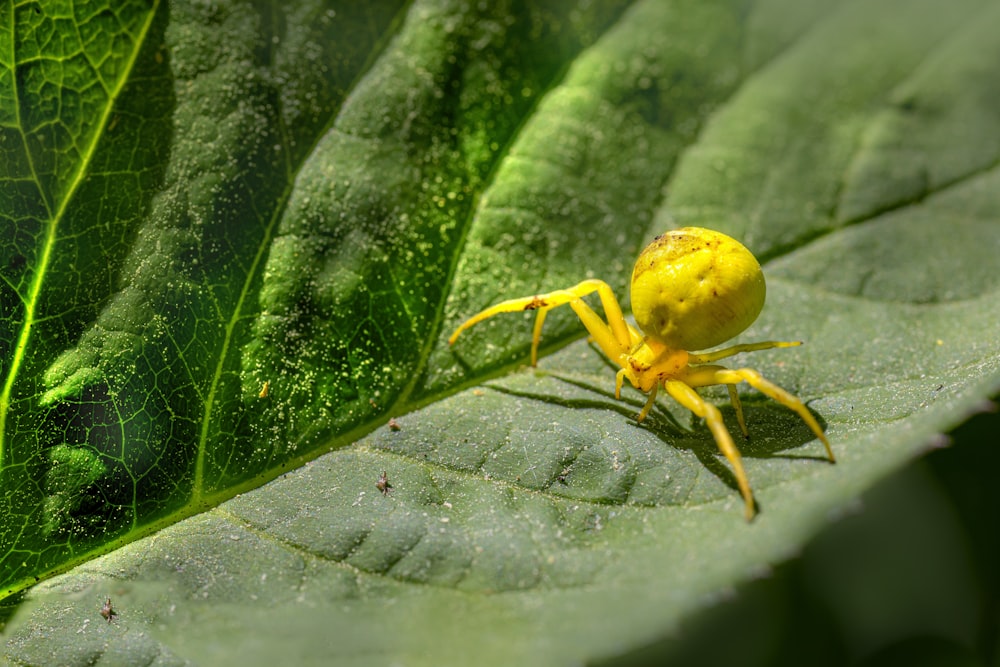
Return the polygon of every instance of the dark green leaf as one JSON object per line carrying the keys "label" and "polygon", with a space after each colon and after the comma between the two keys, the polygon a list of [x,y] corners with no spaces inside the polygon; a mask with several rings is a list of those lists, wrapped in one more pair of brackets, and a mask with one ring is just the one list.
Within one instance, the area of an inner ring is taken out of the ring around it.
{"label": "dark green leaf", "polygon": [[[243,3],[232,2],[120,3],[112,9],[66,9],[53,1],[7,7],[0,20],[0,260],[0,477],[4,490],[0,530],[0,583],[8,595],[103,552],[111,552],[27,593],[8,655],[22,662],[258,662],[575,663],[628,650],[662,634],[713,596],[790,555],[861,492],[921,452],[999,388],[1000,184],[1000,10],[985,1],[798,2],[474,3],[460,1]],[[826,428],[840,462],[826,464],[821,446],[794,414],[750,391],[744,399],[752,439],[741,448],[763,513],[747,526],[732,473],[704,426],[664,399],[641,427],[632,419],[645,397],[629,389],[614,399],[614,368],[585,341],[569,308],[549,316],[540,371],[510,372],[526,361],[532,319],[501,315],[446,343],[455,325],[490,303],[601,277],[624,299],[634,256],[654,234],[682,224],[716,228],[741,238],[764,261],[770,296],[762,317],[740,340],[802,339],[806,346],[736,358],[805,398]],[[109,624],[98,613],[107,596],[120,616]],[[375,487],[383,470],[392,488]]]}

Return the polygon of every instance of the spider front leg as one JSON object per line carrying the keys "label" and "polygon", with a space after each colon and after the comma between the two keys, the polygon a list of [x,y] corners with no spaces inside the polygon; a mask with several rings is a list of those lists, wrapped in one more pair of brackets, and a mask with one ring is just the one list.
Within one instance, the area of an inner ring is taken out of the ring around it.
{"label": "spider front leg", "polygon": [[[757,351],[776,348],[792,347],[802,345],[801,341],[765,341],[756,343],[740,344],[710,352],[690,354],[689,363],[694,365],[710,363],[739,353]],[[730,398],[736,414],[737,420],[744,438],[749,438],[749,433],[745,421],[740,400],[734,385],[729,383],[728,388]]]}
{"label": "spider front leg", "polygon": [[740,491],[745,501],[745,515],[748,522],[753,518],[756,510],[753,495],[742,462],[741,455],[723,421],[720,411],[713,404],[706,402],[686,381],[676,380],[665,380],[664,385],[667,392],[680,404],[705,420],[720,450],[730,463]]}
{"label": "spider front leg", "polygon": [[[695,387],[723,384],[730,386],[730,397],[735,394],[732,386],[744,381],[767,396],[796,412],[824,445],[829,461],[836,462],[830,444],[821,427],[805,405],[798,397],[766,379],[758,371],[749,368],[729,369],[722,366],[709,365],[691,367],[683,378],[690,386]],[[737,408],[737,412],[742,423],[741,409]],[[745,425],[741,423],[741,427],[745,429]]]}
{"label": "spider front leg", "polygon": [[[531,361],[533,366],[537,364],[537,352],[543,324],[548,311],[561,305],[570,304],[591,336],[606,355],[616,363],[622,354],[626,354],[641,340],[641,336],[626,322],[620,306],[610,287],[602,280],[590,279],[569,288],[548,293],[504,301],[486,309],[466,320],[449,337],[448,341],[451,345],[464,330],[499,313],[536,310],[537,314],[532,336]],[[582,297],[597,291],[608,322],[606,322],[583,301]]]}

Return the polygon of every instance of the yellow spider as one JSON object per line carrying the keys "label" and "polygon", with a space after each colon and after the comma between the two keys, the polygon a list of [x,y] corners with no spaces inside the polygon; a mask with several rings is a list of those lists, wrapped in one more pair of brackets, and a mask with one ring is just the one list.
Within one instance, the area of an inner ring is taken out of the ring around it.
{"label": "yellow spider", "polygon": [[[662,234],[640,253],[631,280],[632,313],[641,332],[627,322],[610,286],[599,279],[586,280],[570,288],[502,302],[480,312],[461,324],[448,339],[451,345],[464,330],[498,313],[537,310],[532,340],[531,361],[535,366],[542,327],[548,310],[568,303],[606,356],[622,368],[616,376],[615,398],[619,398],[624,379],[649,396],[636,421],[642,422],[653,407],[658,388],[662,385],[669,395],[706,422],[716,442],[731,465],[745,503],[746,519],[754,518],[755,503],[738,451],[717,407],[701,398],[695,388],[726,384],[743,436],[749,437],[735,385],[743,381],[796,412],[824,444],[829,461],[835,460],[829,443],[817,421],[799,398],[764,378],[758,371],[748,368],[731,369],[711,363],[741,352],[796,346],[802,342],[770,341],[737,345],[710,352],[688,352],[713,347],[733,338],[754,322],[764,305],[766,289],[760,265],[747,248],[727,235],[703,228],[687,227]],[[608,322],[603,321],[581,298],[597,291]]]}

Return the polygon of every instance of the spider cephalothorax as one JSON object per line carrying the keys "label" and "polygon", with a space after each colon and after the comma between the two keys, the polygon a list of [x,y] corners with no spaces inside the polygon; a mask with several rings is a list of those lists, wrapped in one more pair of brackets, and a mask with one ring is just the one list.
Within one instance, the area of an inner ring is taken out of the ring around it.
{"label": "spider cephalothorax", "polygon": [[[589,279],[567,289],[505,301],[486,309],[461,324],[448,339],[452,344],[465,329],[498,313],[537,310],[531,349],[532,365],[536,363],[541,330],[548,309],[569,303],[601,350],[621,368],[616,377],[616,398],[625,380],[649,396],[636,420],[643,421],[650,411],[661,386],[682,405],[705,420],[720,449],[731,464],[750,520],[756,512],[753,497],[738,450],[716,407],[697,394],[696,387],[726,384],[744,437],[748,434],[735,385],[743,381],[798,413],[824,445],[830,461],[835,459],[823,430],[801,400],[749,368],[731,369],[711,363],[741,352],[796,346],[801,342],[768,341],[733,346],[710,352],[690,352],[716,346],[744,331],[756,319],[764,305],[766,286],[759,264],[747,248],[726,234],[701,228],[687,227],[658,236],[640,255],[633,271],[631,286],[632,312],[639,329],[628,323],[612,290],[603,280]],[[597,291],[605,314],[606,322],[581,298]]]}

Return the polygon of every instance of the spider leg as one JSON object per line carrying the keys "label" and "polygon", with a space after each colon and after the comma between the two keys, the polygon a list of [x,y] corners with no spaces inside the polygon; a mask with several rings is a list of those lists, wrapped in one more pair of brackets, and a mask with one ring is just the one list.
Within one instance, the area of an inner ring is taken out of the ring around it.
{"label": "spider leg", "polygon": [[766,379],[757,371],[749,368],[731,369],[720,366],[704,366],[689,368],[683,379],[691,385],[697,387],[718,384],[734,385],[744,381],[774,400],[796,412],[824,445],[830,462],[835,460],[830,444],[821,427],[805,405],[798,397]]}
{"label": "spider leg", "polygon": [[667,392],[683,406],[705,420],[720,450],[730,463],[740,491],[745,501],[745,516],[748,521],[752,519],[755,513],[755,505],[752,492],[742,462],[741,456],[730,434],[726,428],[718,408],[707,402],[690,386],[686,382],[679,380],[665,380],[664,385]]}
{"label": "spider leg", "polygon": [[[648,398],[646,403],[636,418],[637,423],[641,423],[646,418],[653,407],[659,386],[658,384],[654,384],[649,392]],[[615,398],[618,398],[617,394]]]}
{"label": "spider leg", "polygon": [[623,368],[617,372],[616,377],[615,398],[620,400],[621,396],[621,389],[623,385],[624,380],[626,376],[626,370],[623,366]]}
{"label": "spider leg", "polygon": [[741,403],[735,385],[731,384],[727,386],[731,402],[734,408],[739,426],[745,439],[749,439],[749,433],[745,421]]}
{"label": "spider leg", "polygon": [[782,348],[798,346],[803,343],[800,341],[765,341],[756,343],[742,344],[733,346],[714,351],[697,354],[691,353],[689,363],[694,364],[701,364],[710,363],[743,352],[749,352],[775,348]]}
{"label": "spider leg", "polygon": [[[453,343],[464,330],[498,313],[538,310],[533,330],[531,354],[532,366],[537,364],[537,351],[546,314],[551,309],[567,303],[572,307],[593,339],[607,356],[617,363],[620,356],[633,348],[642,337],[626,322],[618,301],[610,287],[602,280],[590,279],[569,288],[548,293],[504,301],[486,309],[466,320],[452,333],[448,340],[449,344]],[[593,309],[583,301],[582,297],[594,292],[598,293],[607,321],[602,320]]]}

